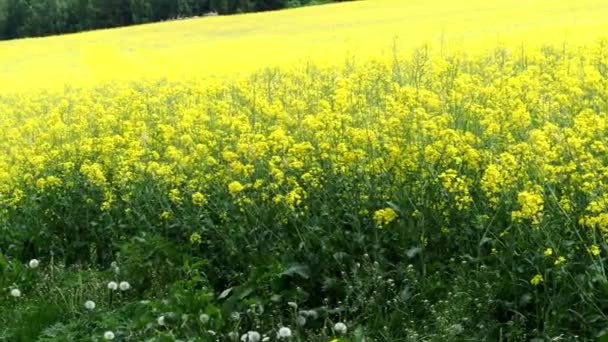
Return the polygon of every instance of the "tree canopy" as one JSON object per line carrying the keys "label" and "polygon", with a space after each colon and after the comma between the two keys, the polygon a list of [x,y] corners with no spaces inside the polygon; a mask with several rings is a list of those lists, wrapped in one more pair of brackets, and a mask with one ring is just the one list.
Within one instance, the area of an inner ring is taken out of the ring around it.
{"label": "tree canopy", "polygon": [[229,14],[271,10],[341,1],[339,0],[0,0],[0,39],[41,36],[104,28],[118,27],[177,18],[203,15],[208,13]]}

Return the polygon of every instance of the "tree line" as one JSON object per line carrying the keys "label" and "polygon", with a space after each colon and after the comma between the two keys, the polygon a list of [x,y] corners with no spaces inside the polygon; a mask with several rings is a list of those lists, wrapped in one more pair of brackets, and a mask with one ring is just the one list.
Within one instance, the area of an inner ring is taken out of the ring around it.
{"label": "tree line", "polygon": [[159,21],[183,17],[199,16],[211,13],[229,14],[271,10],[340,1],[341,0],[0,0],[0,40],[24,37],[42,36],[103,28],[107,28]]}

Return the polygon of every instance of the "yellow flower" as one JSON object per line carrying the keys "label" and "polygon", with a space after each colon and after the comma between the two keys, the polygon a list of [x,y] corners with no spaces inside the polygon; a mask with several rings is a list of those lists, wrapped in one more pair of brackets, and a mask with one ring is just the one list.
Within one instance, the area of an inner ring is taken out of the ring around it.
{"label": "yellow flower", "polygon": [[232,181],[228,186],[228,188],[231,194],[236,194],[244,190],[244,187],[240,182],[236,181]]}
{"label": "yellow flower", "polygon": [[199,192],[195,192],[191,197],[192,202],[194,205],[201,206],[207,203],[207,199],[205,195]]}
{"label": "yellow flower", "polygon": [[394,221],[398,216],[398,214],[391,208],[385,208],[376,211],[373,216],[373,219],[380,228]]}
{"label": "yellow flower", "polygon": [[530,281],[531,284],[535,286],[537,286],[541,284],[544,280],[543,276],[540,274],[536,274]]}
{"label": "yellow flower", "polygon": [[586,250],[591,254],[591,255],[596,256],[600,255],[601,251],[599,247],[600,246],[594,244]]}
{"label": "yellow flower", "polygon": [[565,262],[566,260],[566,258],[562,256],[560,256],[555,260],[554,265],[559,265]]}
{"label": "yellow flower", "polygon": [[512,219],[517,222],[522,222],[523,219],[530,219],[532,223],[536,225],[540,223],[540,219],[544,208],[544,202],[542,194],[538,192],[523,191],[519,193],[518,192],[517,201],[520,206],[520,210],[514,211],[512,213]]}
{"label": "yellow flower", "polygon": [[548,248],[544,251],[544,255],[547,256],[551,256],[553,253],[552,247],[551,249],[550,247]]}
{"label": "yellow flower", "polygon": [[169,191],[169,197],[172,202],[176,204],[180,204],[182,203],[182,199],[180,190],[178,189],[173,189]]}
{"label": "yellow flower", "polygon": [[202,240],[202,238],[200,234],[195,232],[196,233],[191,234],[190,238],[190,242],[193,244],[200,244]]}
{"label": "yellow flower", "polygon": [[163,211],[160,215],[160,218],[164,220],[168,220],[172,217],[171,213],[167,211]]}

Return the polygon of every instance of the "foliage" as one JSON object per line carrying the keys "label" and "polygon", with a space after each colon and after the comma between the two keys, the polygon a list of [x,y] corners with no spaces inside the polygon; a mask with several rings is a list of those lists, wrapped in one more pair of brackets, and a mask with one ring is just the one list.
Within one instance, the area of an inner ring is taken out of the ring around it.
{"label": "foliage", "polygon": [[[362,341],[588,339],[601,335],[607,324],[606,234],[608,228],[606,191],[608,54],[604,40],[590,46],[511,51],[499,48],[479,56],[439,53],[424,47],[409,55],[347,63],[339,68],[308,64],[285,68],[271,68],[236,78],[140,81],[0,96],[0,337],[10,340],[100,340],[109,329],[118,340],[227,340],[255,330],[274,340],[282,327],[289,327],[295,341]],[[106,286],[110,282],[129,281],[129,289],[113,290]],[[41,262],[39,267],[26,266],[33,257]],[[87,299],[96,302],[95,309],[85,309]]]}
{"label": "foliage", "polygon": [[302,0],[292,1],[278,0],[104,0],[0,0],[0,39],[9,39],[23,37],[41,36],[101,28],[115,27],[187,17],[198,16],[213,12],[221,14],[229,14],[246,12],[275,10],[284,8],[326,3],[332,1]]}

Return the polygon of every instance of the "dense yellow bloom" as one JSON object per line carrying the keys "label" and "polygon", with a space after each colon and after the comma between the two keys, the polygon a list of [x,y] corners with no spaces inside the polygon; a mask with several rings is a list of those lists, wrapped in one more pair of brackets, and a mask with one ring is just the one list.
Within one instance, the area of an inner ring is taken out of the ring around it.
{"label": "dense yellow bloom", "polygon": [[169,198],[173,203],[177,204],[181,204],[183,200],[182,197],[181,193],[179,189],[173,189],[169,191]]}
{"label": "dense yellow bloom", "polygon": [[398,214],[391,208],[384,208],[378,210],[374,212],[373,219],[378,226],[379,227],[384,227],[384,226],[389,224],[395,220],[398,216]]}
{"label": "dense yellow bloom", "polygon": [[[448,240],[471,227],[484,229],[492,238],[489,253],[500,256],[522,227],[533,224],[541,237],[560,230],[607,239],[608,233],[608,169],[606,165],[608,117],[598,109],[605,108],[606,79],[598,76],[597,66],[608,61],[588,46],[556,58],[551,52],[527,50],[526,67],[510,56],[504,64],[479,56],[446,57],[438,53],[425,62],[423,80],[408,79],[414,70],[405,69],[399,77],[395,57],[403,68],[413,66],[411,57],[394,56],[338,68],[322,64],[261,71],[253,75],[224,78],[179,78],[175,81],[140,80],[133,84],[120,81],[108,85],[0,95],[0,224],[11,228],[16,213],[38,211],[50,217],[58,198],[83,202],[105,216],[136,221],[141,196],[149,196],[153,218],[161,224],[181,223],[184,214],[211,220],[213,224],[232,224],[246,215],[261,213],[280,225],[319,224],[315,214],[342,230],[345,214],[366,217],[380,229],[396,223],[405,227],[424,225],[429,229],[411,236],[423,246],[437,242],[435,233]],[[566,266],[567,257],[581,251],[599,257],[602,248],[577,242],[573,247],[556,243],[555,239],[530,247],[529,254],[547,256],[543,262]],[[540,273],[530,280],[534,286],[545,281]],[[193,244],[201,243],[200,233],[188,236]],[[555,229],[556,223],[566,219],[574,223]],[[391,204],[378,210],[378,202]],[[402,208],[403,218],[393,208]]]}
{"label": "dense yellow bloom", "polygon": [[201,206],[207,203],[207,199],[205,195],[200,192],[195,192],[191,197],[192,203],[198,206]]}
{"label": "dense yellow bloom", "polygon": [[537,192],[523,191],[518,194],[517,199],[520,209],[512,212],[512,219],[520,222],[524,219],[529,219],[534,224],[539,224],[543,209],[544,209],[544,201],[542,195]]}
{"label": "dense yellow bloom", "polygon": [[228,188],[231,194],[236,194],[244,190],[244,187],[241,183],[237,181],[232,181],[234,182],[229,183]]}

